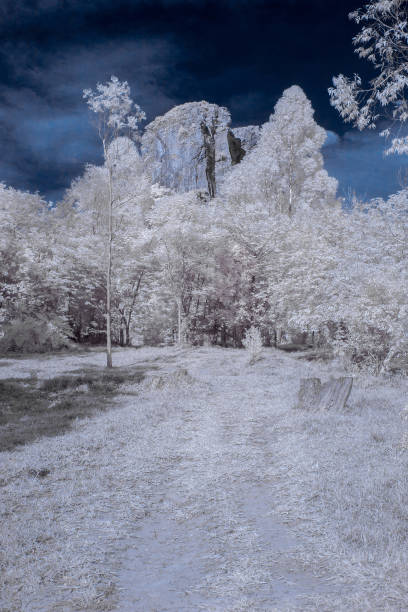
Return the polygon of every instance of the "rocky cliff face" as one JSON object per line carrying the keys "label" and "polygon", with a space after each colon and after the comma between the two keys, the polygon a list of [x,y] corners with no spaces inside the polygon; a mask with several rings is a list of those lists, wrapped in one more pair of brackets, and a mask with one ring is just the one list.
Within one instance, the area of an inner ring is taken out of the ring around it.
{"label": "rocky cliff face", "polygon": [[248,152],[256,145],[259,139],[260,133],[260,126],[251,125],[247,126],[235,128],[233,130],[235,137],[240,138],[243,149]]}
{"label": "rocky cliff face", "polygon": [[225,108],[202,101],[183,104],[172,109],[164,115],[157,118],[146,127],[142,140],[142,154],[153,181],[171,189],[182,192],[194,189],[205,189],[213,196],[223,176],[234,163],[238,163],[242,158],[257,142],[259,135],[259,126],[252,126],[230,129],[231,113]]}

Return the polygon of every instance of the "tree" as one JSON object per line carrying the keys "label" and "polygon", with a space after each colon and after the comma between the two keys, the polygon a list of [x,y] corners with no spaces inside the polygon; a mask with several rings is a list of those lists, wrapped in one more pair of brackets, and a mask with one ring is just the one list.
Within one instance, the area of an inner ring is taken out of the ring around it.
{"label": "tree", "polygon": [[299,219],[297,230],[288,232],[289,243],[285,251],[285,260],[287,267],[282,280],[273,290],[278,292],[280,310],[289,313],[289,323],[306,331],[319,331],[321,336],[348,364],[371,369],[376,374],[387,369],[396,355],[407,351],[408,310],[406,306],[408,227],[408,193],[404,190],[386,200],[378,199],[365,203],[355,201],[353,210],[330,211],[326,216],[312,212],[310,216]]}
{"label": "tree", "polygon": [[164,291],[172,296],[177,312],[177,340],[180,345],[186,338],[187,333],[192,331],[189,326],[193,319],[197,319],[200,307],[204,307],[205,298],[203,296],[207,286],[209,272],[213,259],[214,243],[213,241],[215,210],[211,202],[202,201],[197,192],[188,192],[158,198],[149,217],[156,241],[156,254],[162,277],[162,286]]}
{"label": "tree", "polygon": [[114,190],[115,166],[116,162],[115,149],[112,145],[119,136],[126,133],[135,137],[138,132],[138,125],[146,116],[137,104],[133,103],[130,97],[130,88],[126,81],[122,83],[113,75],[111,81],[104,84],[97,84],[96,92],[89,89],[85,90],[83,96],[87,101],[88,105],[93,112],[97,114],[98,120],[98,133],[102,143],[105,163],[108,175],[107,194],[107,212],[106,216],[107,228],[106,238],[107,244],[106,267],[106,335],[107,367],[112,368],[111,327],[111,295],[112,273],[113,209],[115,202]]}
{"label": "tree", "polygon": [[200,127],[203,138],[203,150],[206,163],[206,175],[209,197],[214,198],[216,194],[216,142],[215,138],[218,126],[218,110],[216,110],[209,127],[204,120],[200,123]]}
{"label": "tree", "polygon": [[326,138],[326,132],[313,120],[314,111],[310,102],[300,87],[293,86],[284,91],[269,120],[262,128],[259,142],[244,158],[240,164],[234,166],[224,182],[223,193],[228,200],[242,202],[262,202],[275,212],[291,215],[299,208],[325,206],[330,203],[334,202],[337,189],[337,180],[329,176],[325,170],[321,150]]}
{"label": "tree", "polygon": [[[260,139],[254,148],[239,164],[234,166],[225,180],[222,191],[226,211],[225,224],[229,238],[230,250],[236,257],[236,266],[239,271],[239,296],[236,301],[240,306],[234,317],[241,336],[244,328],[253,325],[259,326],[264,334],[270,329],[287,324],[291,314],[290,301],[299,292],[296,288],[296,283],[302,276],[295,278],[291,266],[303,272],[307,269],[306,253],[302,254],[302,247],[310,247],[301,230],[307,225],[303,220],[309,218],[314,212],[314,218],[331,214],[337,207],[335,198],[338,182],[324,170],[321,148],[326,138],[326,131],[318,126],[313,118],[314,112],[311,104],[300,87],[294,86],[284,92],[268,122],[262,127]],[[287,300],[282,293],[285,281]]]}
{"label": "tree", "polygon": [[338,279],[342,286],[338,311],[343,311],[343,317],[352,333],[348,342],[356,355],[369,351],[369,356],[376,365],[376,369],[386,370],[397,352],[407,352],[408,314],[406,299],[406,289],[408,282],[408,190],[403,190],[385,200],[377,199],[367,203],[356,203],[349,228],[344,258],[339,263]]}
{"label": "tree", "polygon": [[[408,16],[406,0],[371,0],[363,8],[349,14],[349,18],[362,26],[361,30],[353,39],[355,51],[360,58],[367,59],[373,66],[377,74],[364,88],[361,77],[357,74],[351,79],[341,74],[333,78],[333,87],[329,88],[331,103],[339,112],[345,121],[353,123],[358,129],[375,128],[378,120],[382,117],[387,116],[398,122],[405,123],[408,118],[407,88],[408,84]],[[408,153],[408,136],[393,138],[387,152]],[[383,136],[390,136],[390,129],[382,131]]]}
{"label": "tree", "polygon": [[[358,226],[365,239],[365,252],[356,253],[356,244],[352,245],[355,257],[349,268],[354,271],[354,276],[348,275],[355,285],[353,303],[355,307],[348,316],[356,331],[354,344],[363,343],[362,338],[377,334],[377,347],[381,346],[379,361],[383,360],[383,370],[387,367],[392,357],[406,339],[407,329],[406,287],[407,191],[403,190],[389,198],[387,202],[376,200],[367,204],[356,203],[354,214],[354,234]],[[351,123],[359,129],[374,128],[380,119],[387,118],[401,127],[408,119],[407,87],[408,83],[408,13],[406,0],[371,0],[363,8],[349,14],[350,18],[363,27],[353,40],[355,51],[359,57],[368,60],[375,70],[375,77],[364,87],[360,76],[356,74],[352,80],[341,74],[333,78],[333,87],[329,89],[331,103],[339,112],[344,120]],[[386,153],[408,153],[408,136],[395,134],[393,127],[382,131],[383,136],[393,136]],[[360,274],[362,262],[366,262],[364,274]],[[366,324],[358,326],[357,321],[360,316]],[[357,316],[353,316],[356,308],[361,310]]]}
{"label": "tree", "polygon": [[280,249],[280,242],[285,231],[288,219],[287,215],[273,212],[273,208],[262,202],[227,202],[219,205],[220,215],[220,224],[224,234],[223,239],[215,253],[217,258],[217,273],[214,285],[213,303],[217,304],[217,318],[225,329],[225,333],[233,338],[233,344],[240,346],[245,329],[255,325],[266,335],[268,329],[274,325],[272,309],[267,293],[268,279],[272,276],[271,262],[277,262]]}
{"label": "tree", "polygon": [[52,222],[52,211],[44,200],[37,194],[19,191],[0,184],[0,207],[2,222],[2,231],[0,237],[0,249],[2,264],[0,275],[1,294],[0,307],[3,313],[1,319],[7,320],[21,316],[56,311],[60,308],[61,299],[64,289],[63,267],[59,249],[51,228]]}
{"label": "tree", "polygon": [[0,336],[4,335],[2,345],[7,351],[14,347],[20,350],[41,350],[65,345],[70,332],[65,315],[65,306],[67,291],[67,263],[60,237],[63,233],[55,231],[56,226],[55,211],[39,195],[8,188],[1,183],[0,188],[0,209],[2,221],[2,231],[0,235],[0,256],[2,263],[0,274]]}
{"label": "tree", "polygon": [[[64,199],[64,207],[67,213],[66,225],[70,227],[73,267],[77,276],[83,276],[81,270],[88,270],[88,282],[83,292],[87,297],[87,305],[97,314],[91,320],[98,321],[101,315],[105,315],[106,310],[100,302],[100,270],[104,268],[106,260],[110,257],[110,325],[112,338],[122,344],[130,345],[130,327],[137,299],[140,293],[142,282],[146,277],[149,267],[149,236],[146,236],[145,215],[152,204],[150,183],[144,172],[143,163],[134,143],[126,137],[119,137],[112,142],[107,151],[108,163],[101,166],[87,166],[84,175],[74,180]],[[112,189],[109,188],[110,175],[112,180]],[[104,300],[106,304],[106,282]],[[98,325],[93,332],[98,333]]]}

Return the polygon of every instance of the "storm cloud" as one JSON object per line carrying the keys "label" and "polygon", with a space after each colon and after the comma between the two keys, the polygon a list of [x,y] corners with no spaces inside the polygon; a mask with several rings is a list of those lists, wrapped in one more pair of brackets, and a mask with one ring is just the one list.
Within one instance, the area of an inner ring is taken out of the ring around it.
{"label": "storm cloud", "polygon": [[294,84],[300,85],[313,103],[318,123],[338,136],[338,141],[325,146],[326,167],[341,181],[341,192],[351,187],[361,194],[382,195],[393,190],[401,157],[396,161],[382,160],[383,141],[373,135],[353,135],[330,106],[327,91],[333,73],[361,71],[363,67],[352,51],[351,38],[355,31],[347,17],[348,12],[360,6],[359,0],[345,0],[340,5],[324,0],[123,0],[114,4],[111,0],[3,0],[0,7],[0,125],[3,137],[0,142],[0,180],[17,188],[38,191],[51,199],[58,199],[73,178],[81,173],[86,163],[100,163],[100,146],[81,92],[109,79],[112,74],[129,82],[133,98],[146,111],[148,122],[177,104],[203,99],[230,108],[233,125],[261,124],[267,120],[283,90]]}

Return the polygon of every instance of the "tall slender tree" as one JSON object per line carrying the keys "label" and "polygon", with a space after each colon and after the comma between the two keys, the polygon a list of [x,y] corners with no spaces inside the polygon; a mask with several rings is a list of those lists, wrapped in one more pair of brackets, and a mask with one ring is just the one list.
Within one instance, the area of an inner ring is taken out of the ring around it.
{"label": "tall slender tree", "polygon": [[126,81],[120,82],[117,77],[112,76],[110,81],[104,84],[98,83],[95,91],[88,89],[84,90],[83,96],[87,101],[89,107],[97,116],[97,129],[102,144],[105,163],[108,173],[107,224],[106,238],[107,242],[106,257],[106,341],[107,367],[112,368],[111,323],[112,261],[113,225],[114,188],[113,184],[115,165],[117,161],[112,144],[122,135],[128,135],[134,138],[138,136],[138,125],[145,118],[145,114],[138,105],[134,103],[130,97],[130,87]]}

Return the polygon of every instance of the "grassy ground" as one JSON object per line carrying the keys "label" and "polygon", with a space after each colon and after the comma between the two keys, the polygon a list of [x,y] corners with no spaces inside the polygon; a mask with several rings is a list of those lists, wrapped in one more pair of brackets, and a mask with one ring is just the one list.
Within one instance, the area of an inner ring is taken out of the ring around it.
{"label": "grassy ground", "polygon": [[[408,451],[401,442],[408,425],[401,417],[408,395],[408,379],[356,377],[347,408],[340,413],[312,413],[294,409],[300,377],[342,375],[338,364],[309,362],[272,350],[265,351],[264,359],[249,367],[244,351],[212,348],[177,351],[173,349],[148,349],[116,356],[119,368],[159,366],[159,370],[140,384],[122,381],[112,410],[73,421],[71,430],[0,454],[0,521],[0,608],[3,612],[104,611],[269,611],[401,612],[408,609]],[[62,360],[44,369],[35,392],[57,395],[59,401],[75,392],[77,404],[88,392],[99,403],[92,381],[79,383],[89,390],[73,390],[64,373],[73,369],[73,363]],[[25,365],[15,365],[15,375],[31,386],[29,371],[35,364],[25,361]],[[177,368],[186,368],[189,376],[171,374]],[[89,376],[86,370],[74,376]]]}
{"label": "grassy ground", "polygon": [[40,381],[35,375],[27,379],[12,378],[0,380],[0,451],[6,451],[35,440],[43,436],[60,435],[69,429],[75,419],[87,417],[112,407],[114,400],[123,384],[138,383],[144,378],[146,367],[121,367],[110,371],[97,368],[87,368],[80,374],[62,375]]}

